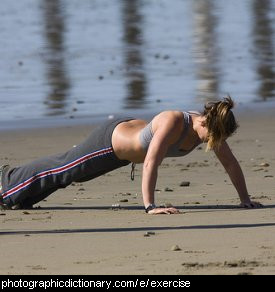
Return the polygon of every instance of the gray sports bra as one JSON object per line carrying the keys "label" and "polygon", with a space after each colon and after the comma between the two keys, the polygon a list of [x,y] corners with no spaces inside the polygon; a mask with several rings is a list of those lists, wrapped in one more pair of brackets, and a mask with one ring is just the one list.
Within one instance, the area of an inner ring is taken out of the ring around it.
{"label": "gray sports bra", "polygon": [[[179,149],[182,143],[188,132],[190,124],[192,123],[192,120],[189,112],[183,112],[184,118],[184,129],[178,141],[171,145],[170,145],[166,154],[166,157],[175,157],[184,156],[194,150],[194,148],[198,146],[201,142],[200,140],[197,141],[193,147],[189,150],[183,150]],[[148,150],[149,146],[154,134],[152,130],[152,121],[149,123],[141,130],[139,138],[143,149],[146,151]]]}

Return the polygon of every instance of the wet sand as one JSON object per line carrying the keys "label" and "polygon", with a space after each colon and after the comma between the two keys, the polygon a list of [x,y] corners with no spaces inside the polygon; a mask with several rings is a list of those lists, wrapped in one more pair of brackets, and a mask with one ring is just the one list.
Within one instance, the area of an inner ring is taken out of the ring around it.
{"label": "wet sand", "polygon": [[[160,168],[156,194],[157,204],[170,203],[182,210],[180,215],[162,215],[154,216],[146,215],[143,209],[141,191],[141,165],[137,166],[135,182],[130,181],[130,166],[125,167],[92,181],[81,184],[77,183],[55,193],[39,204],[40,209],[11,211],[0,211],[1,228],[0,235],[0,251],[1,257],[0,274],[186,274],[275,274],[275,268],[275,173],[274,132],[275,118],[271,110],[257,112],[250,109],[237,118],[241,124],[238,133],[228,140],[244,171],[251,196],[265,205],[263,209],[248,210],[237,208],[239,201],[237,194],[219,162],[212,153],[205,153],[201,146],[187,157],[176,159],[166,159]],[[27,130],[1,133],[1,164],[20,165],[42,156],[64,151],[83,140],[89,133],[92,126],[78,126],[53,129]],[[183,181],[191,182],[189,186],[180,186]],[[111,208],[115,204],[119,204],[121,208]]]}

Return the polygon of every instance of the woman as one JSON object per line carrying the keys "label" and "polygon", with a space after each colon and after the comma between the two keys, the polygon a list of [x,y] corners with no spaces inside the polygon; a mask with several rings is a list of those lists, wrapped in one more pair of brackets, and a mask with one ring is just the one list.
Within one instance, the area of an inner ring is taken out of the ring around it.
{"label": "woman", "polygon": [[234,105],[231,98],[227,97],[222,101],[206,104],[202,114],[194,112],[166,111],[155,116],[148,125],[146,121],[130,118],[114,119],[95,129],[87,140],[65,153],[43,158],[23,166],[12,168],[7,165],[2,167],[0,171],[0,203],[3,208],[29,208],[60,188],[64,188],[73,182],[81,182],[89,180],[132,162],[133,172],[135,163],[143,163],[142,188],[143,200],[146,213],[151,214],[175,214],[179,212],[176,208],[157,208],[154,202],[154,194],[157,178],[158,168],[165,157],[185,156],[201,143],[207,143],[207,150],[213,149],[229,175],[231,180],[237,191],[241,202],[241,206],[250,208],[262,205],[251,201],[248,194],[244,177],[239,164],[230,149],[225,140],[235,132],[238,127],[231,109]]}

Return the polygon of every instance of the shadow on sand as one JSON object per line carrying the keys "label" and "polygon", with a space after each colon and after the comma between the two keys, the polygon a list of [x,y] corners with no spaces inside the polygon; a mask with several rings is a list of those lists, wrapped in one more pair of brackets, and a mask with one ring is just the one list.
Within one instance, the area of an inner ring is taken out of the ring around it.
{"label": "shadow on sand", "polygon": [[[248,228],[271,227],[275,227],[275,222],[267,222],[265,223],[252,223],[246,224],[242,223],[238,224],[225,224],[203,225],[181,226],[153,226],[131,227],[123,227],[115,228],[117,227],[95,228],[57,229],[39,230],[20,230],[0,231],[0,235],[25,235],[48,234],[65,234],[88,233],[97,233],[138,232],[158,231],[191,230],[200,230],[223,229]],[[231,210],[233,209],[244,210],[234,205],[208,205],[200,206],[194,205],[196,206],[177,206],[177,208],[182,209],[215,209],[227,209]],[[61,207],[43,208],[43,210],[109,210],[110,206],[83,207],[67,206]],[[141,206],[128,206],[120,208],[123,210],[141,210],[144,208]],[[275,208],[275,205],[269,205],[264,207],[264,209],[269,208]]]}
{"label": "shadow on sand", "polygon": [[[63,206],[42,207],[43,210],[96,210],[108,210],[112,209],[127,210],[144,210],[144,206],[121,206],[117,207],[107,206],[81,206],[65,205]],[[256,210],[254,209],[248,209],[242,208],[237,205],[203,205],[197,204],[199,205],[195,205],[173,206],[180,210]],[[264,209],[275,208],[275,205],[265,205],[265,206],[260,209]]]}
{"label": "shadow on sand", "polygon": [[67,229],[63,229],[41,230],[30,230],[0,231],[0,236],[7,235],[26,235],[49,234],[64,234],[87,233],[102,233],[133,232],[141,232],[156,231],[191,230],[199,230],[222,229],[248,228],[266,227],[275,226],[275,222],[265,223],[240,224],[230,224],[204,225],[182,226],[166,226],[132,227],[110,228],[89,228]]}

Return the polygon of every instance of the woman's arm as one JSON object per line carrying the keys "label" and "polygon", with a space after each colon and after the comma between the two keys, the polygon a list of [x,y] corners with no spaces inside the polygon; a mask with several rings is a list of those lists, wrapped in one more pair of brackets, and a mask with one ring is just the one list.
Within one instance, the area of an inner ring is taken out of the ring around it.
{"label": "woman's arm", "polygon": [[[143,202],[146,209],[150,204],[154,204],[154,196],[155,188],[157,180],[158,172],[158,168],[165,156],[167,152],[169,145],[172,144],[177,136],[177,132],[179,131],[179,117],[171,112],[166,112],[161,114],[154,122],[154,135],[146,155],[143,166],[142,186]],[[156,208],[147,212],[150,214],[178,213],[178,210],[175,208]]]}
{"label": "woman's arm", "polygon": [[251,201],[248,193],[244,176],[241,168],[237,160],[230,149],[227,143],[223,142],[221,146],[217,149],[215,149],[215,153],[227,172],[234,186],[238,193],[241,202],[241,206],[244,207],[251,208],[255,207],[259,207],[263,206],[260,203]]}

